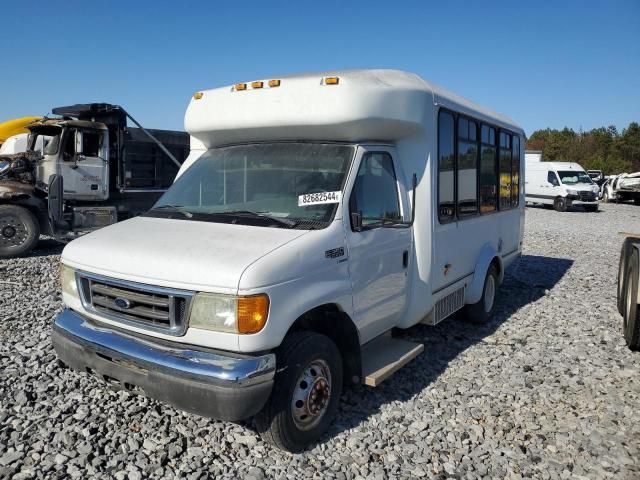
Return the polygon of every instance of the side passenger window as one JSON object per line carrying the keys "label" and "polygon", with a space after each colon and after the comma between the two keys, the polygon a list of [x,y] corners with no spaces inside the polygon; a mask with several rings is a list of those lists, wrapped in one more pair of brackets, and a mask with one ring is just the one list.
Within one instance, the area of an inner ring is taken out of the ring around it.
{"label": "side passenger window", "polygon": [[385,152],[366,153],[361,162],[350,199],[350,208],[352,212],[357,212],[361,214],[363,227],[379,225],[385,220],[397,221],[401,219],[396,177],[391,156]]}
{"label": "side passenger window", "polygon": [[554,172],[548,172],[548,182],[555,186],[559,186],[559,182]]}
{"label": "side passenger window", "polygon": [[455,162],[454,147],[455,143],[454,132],[454,118],[451,113],[444,111],[439,111],[438,124],[438,215],[440,223],[452,222],[455,218]]}

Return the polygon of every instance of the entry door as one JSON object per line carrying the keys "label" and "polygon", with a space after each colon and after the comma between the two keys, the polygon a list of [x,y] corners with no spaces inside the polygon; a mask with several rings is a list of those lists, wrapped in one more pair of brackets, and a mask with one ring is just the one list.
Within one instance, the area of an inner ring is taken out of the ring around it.
{"label": "entry door", "polygon": [[63,177],[64,197],[68,199],[89,200],[106,200],[108,196],[108,153],[106,147],[107,142],[105,130],[84,130],[68,131],[63,146],[61,169],[61,173]]}
{"label": "entry door", "polygon": [[547,178],[547,185],[549,186],[548,191],[548,195],[553,198],[550,198],[552,204],[554,198],[557,196],[562,196],[564,192],[559,179],[557,175],[554,171],[548,171]]}
{"label": "entry door", "polygon": [[392,147],[358,147],[359,164],[349,199],[349,212],[359,212],[362,217],[362,231],[354,231],[350,216],[345,219],[349,254],[349,266],[352,285],[355,319],[360,332],[362,342],[366,342],[396,325],[407,307],[408,275],[412,228],[387,228],[384,223],[408,221],[410,215],[408,205],[405,180]]}

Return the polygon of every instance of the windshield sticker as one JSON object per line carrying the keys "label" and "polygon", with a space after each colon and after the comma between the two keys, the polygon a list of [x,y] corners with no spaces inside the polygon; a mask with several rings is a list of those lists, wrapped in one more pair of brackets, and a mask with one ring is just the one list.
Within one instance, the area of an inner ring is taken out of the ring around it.
{"label": "windshield sticker", "polygon": [[341,191],[336,191],[332,192],[325,192],[305,194],[298,196],[298,206],[307,206],[323,204],[331,204],[340,202],[341,195]]}

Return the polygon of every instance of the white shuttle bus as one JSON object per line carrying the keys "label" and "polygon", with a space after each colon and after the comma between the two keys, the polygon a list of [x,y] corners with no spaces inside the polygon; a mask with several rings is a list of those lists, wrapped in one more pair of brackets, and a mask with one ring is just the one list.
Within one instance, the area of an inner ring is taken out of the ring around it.
{"label": "white shuttle bus", "polygon": [[423,345],[393,337],[392,329],[406,329],[419,323],[436,324],[464,307],[469,318],[482,323],[490,318],[505,270],[521,253],[524,223],[523,168],[523,130],[511,120],[435,86],[414,74],[390,70],[357,70],[265,79],[195,93],[186,113],[185,125],[196,146],[173,185],[147,214],[98,230],[67,245],[62,255],[61,280],[65,309],[55,320],[51,337],[61,362],[79,371],[93,373],[116,386],[137,391],[195,413],[219,419],[236,420],[254,416],[262,438],[285,450],[298,451],[318,439],[335,415],[343,385],[362,383],[375,386],[422,351]]}

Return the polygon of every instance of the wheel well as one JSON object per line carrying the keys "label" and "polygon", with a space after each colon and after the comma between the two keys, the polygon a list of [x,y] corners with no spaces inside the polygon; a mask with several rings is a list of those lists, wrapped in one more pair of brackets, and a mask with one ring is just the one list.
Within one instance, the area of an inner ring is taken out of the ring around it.
{"label": "wheel well", "polygon": [[311,331],[325,335],[335,343],[341,354],[343,361],[343,377],[345,383],[359,383],[361,378],[361,355],[359,337],[356,326],[348,315],[340,310],[336,304],[325,304],[317,307],[303,314],[296,320],[287,333],[288,336],[291,332],[304,331]]}
{"label": "wheel well", "polygon": [[498,278],[500,282],[503,277],[502,273],[502,263],[499,258],[496,255],[492,260],[489,266],[490,269],[492,265],[493,266],[494,266],[498,275]]}

